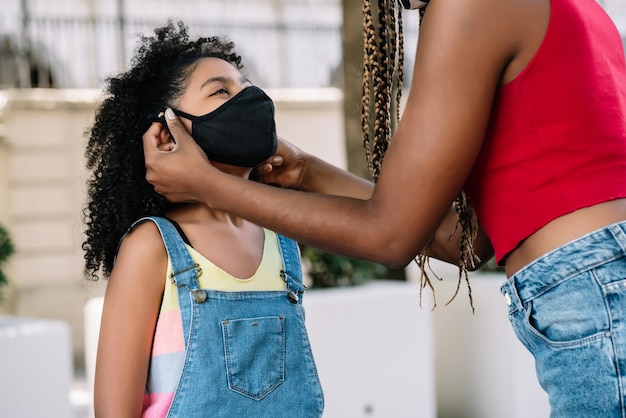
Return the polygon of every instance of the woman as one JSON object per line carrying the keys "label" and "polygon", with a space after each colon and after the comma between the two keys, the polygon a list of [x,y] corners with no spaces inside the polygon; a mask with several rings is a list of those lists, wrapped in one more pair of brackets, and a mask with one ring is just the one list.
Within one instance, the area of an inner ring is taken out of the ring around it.
{"label": "woman", "polygon": [[[97,112],[87,148],[88,167],[94,171],[88,185],[89,200],[86,212],[85,271],[95,279],[100,271],[108,278],[97,353],[94,402],[96,417],[293,417],[321,417],[324,400],[304,324],[300,260],[297,243],[232,214],[196,202],[169,204],[146,183],[140,136],[164,108],[174,107],[185,119],[199,145],[197,150],[228,174],[247,179],[254,166],[267,159],[277,148],[273,102],[241,74],[241,58],[233,50],[233,44],[214,37],[190,41],[185,26],[156,28],[154,37],[143,37],[130,70],[109,80],[107,95]],[[163,130],[158,144],[165,149],[172,146],[171,137]]]}
{"label": "woman", "polygon": [[[502,288],[516,334],[535,357],[538,379],[549,395],[553,417],[626,417],[626,332],[624,312],[626,293],[626,68],[622,43],[617,28],[595,0],[431,0],[423,13],[412,81],[405,110],[384,158],[376,185],[368,186],[304,153],[278,150],[286,167],[271,161],[262,170],[265,182],[317,193],[303,193],[272,188],[223,175],[197,156],[180,123],[174,118],[168,123],[178,143],[171,152],[160,152],[153,141],[160,127],[154,126],[143,135],[148,179],[170,201],[200,201],[211,207],[222,208],[321,249],[401,267],[423,252],[470,270],[477,255],[484,262],[494,249],[497,263],[504,266],[508,279]],[[205,179],[198,183],[181,173],[182,166]],[[450,207],[461,212],[457,231]],[[475,211],[480,227],[477,232],[470,207]]]}

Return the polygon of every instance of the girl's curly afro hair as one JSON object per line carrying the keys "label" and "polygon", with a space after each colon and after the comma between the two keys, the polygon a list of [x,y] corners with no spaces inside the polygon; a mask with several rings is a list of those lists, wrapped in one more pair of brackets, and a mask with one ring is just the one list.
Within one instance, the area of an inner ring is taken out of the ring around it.
{"label": "girl's curly afro hair", "polygon": [[167,26],[155,29],[155,36],[142,36],[136,53],[127,72],[107,80],[106,95],[95,115],[95,121],[89,132],[89,138],[85,154],[91,175],[87,183],[88,198],[83,214],[86,230],[86,238],[82,246],[85,253],[85,273],[88,278],[97,280],[101,272],[105,278],[110,275],[119,243],[125,232],[134,221],[144,216],[163,216],[168,208],[168,203],[145,179],[145,169],[142,140],[142,136],[151,124],[152,117],[169,107],[174,107],[177,100],[184,92],[187,80],[199,59],[207,57],[220,58],[230,63],[238,69],[242,68],[241,57],[233,51],[234,44],[216,37],[202,38],[190,42],[187,27],[180,21],[176,26],[170,21]]}

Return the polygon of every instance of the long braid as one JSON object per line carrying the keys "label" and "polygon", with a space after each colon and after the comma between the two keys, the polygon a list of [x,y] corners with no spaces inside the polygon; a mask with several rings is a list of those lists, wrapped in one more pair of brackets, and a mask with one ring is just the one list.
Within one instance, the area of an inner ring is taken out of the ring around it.
{"label": "long braid", "polygon": [[374,108],[374,133],[373,154],[371,163],[374,169],[374,181],[377,181],[383,159],[391,139],[390,112],[391,86],[390,67],[388,25],[388,16],[386,12],[390,0],[378,0],[378,47],[380,52],[378,55],[377,66],[379,70],[378,77],[374,78],[374,95],[375,99]]}
{"label": "long braid", "polygon": [[457,222],[454,230],[451,235],[460,227],[462,233],[460,241],[460,247],[459,274],[456,291],[448,303],[450,303],[457,295],[462,281],[465,280],[468,290],[468,296],[473,310],[473,301],[468,271],[475,268],[475,263],[480,261],[474,252],[473,243],[478,231],[478,222],[475,213],[467,200],[465,193],[460,192],[455,201],[454,205],[457,215]]}
{"label": "long braid", "polygon": [[[378,0],[378,37],[374,24],[371,0],[363,0],[364,51],[363,68],[363,89],[361,122],[363,131],[363,143],[369,168],[373,181],[377,181],[384,157],[392,137],[392,117],[390,107],[395,95],[396,112],[394,120],[399,121],[404,56],[402,14],[401,8],[397,4],[397,0]],[[449,303],[455,298],[459,291],[462,282],[466,281],[470,305],[474,309],[471,289],[468,272],[475,267],[478,258],[474,252],[473,244],[478,228],[478,223],[474,212],[465,195],[461,190],[455,201],[454,205],[457,215],[457,222],[451,236],[461,228],[459,272],[456,290]],[[433,243],[429,243],[415,259],[421,271],[420,280],[421,290],[428,286],[432,291],[434,299],[434,287],[427,270],[432,272],[429,261]],[[419,10],[420,22],[424,14],[426,6]],[[375,100],[372,106],[372,96]]]}
{"label": "long braid", "polygon": [[377,58],[376,37],[373,21],[371,5],[370,0],[363,0],[364,51],[363,68],[362,101],[362,106],[361,121],[363,136],[363,142],[371,178],[376,178],[374,171],[372,162],[370,125],[371,87],[371,80],[376,76],[377,72],[375,62]]}
{"label": "long braid", "polygon": [[403,81],[404,71],[403,73],[404,51],[404,36],[402,16],[402,8],[397,8],[397,19],[395,14],[391,13],[394,20],[394,25],[397,29],[394,36],[395,37],[397,36],[398,41],[391,43],[395,51],[397,49],[394,65],[397,70],[395,83],[397,87],[396,96],[396,110],[395,114],[396,122],[396,127],[399,123],[400,117],[400,110],[402,97]]}
{"label": "long braid", "polygon": [[[397,24],[393,5],[395,0],[378,0],[378,34],[375,27],[372,6],[370,0],[363,1],[364,30],[363,90],[361,119],[363,132],[363,141],[371,177],[375,182],[378,178],[379,171],[390,140],[392,131],[391,112],[392,95],[401,91],[397,87],[397,82],[402,80],[395,72],[397,60]],[[395,102],[399,104],[400,97],[396,96]],[[396,121],[400,114],[396,113]],[[395,106],[398,112],[399,106]]]}

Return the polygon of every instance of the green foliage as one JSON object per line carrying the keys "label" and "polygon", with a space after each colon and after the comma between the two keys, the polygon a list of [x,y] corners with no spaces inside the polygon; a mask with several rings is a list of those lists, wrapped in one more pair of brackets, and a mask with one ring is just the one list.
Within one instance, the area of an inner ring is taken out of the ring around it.
{"label": "green foliage", "polygon": [[502,273],[505,271],[503,267],[497,265],[495,259],[495,257],[492,257],[489,261],[479,268],[478,272],[498,272]]}
{"label": "green foliage", "polygon": [[[8,282],[7,278],[3,270],[3,266],[9,258],[15,251],[13,244],[10,239],[8,232],[1,224],[0,226],[0,291]],[[1,300],[1,293],[0,295],[0,302]]]}
{"label": "green foliage", "polygon": [[382,278],[386,278],[387,274],[387,268],[379,264],[337,255],[324,252],[312,247],[301,245],[301,249],[303,261],[308,267],[308,272],[312,280],[312,288],[322,288],[357,285],[373,279]]}

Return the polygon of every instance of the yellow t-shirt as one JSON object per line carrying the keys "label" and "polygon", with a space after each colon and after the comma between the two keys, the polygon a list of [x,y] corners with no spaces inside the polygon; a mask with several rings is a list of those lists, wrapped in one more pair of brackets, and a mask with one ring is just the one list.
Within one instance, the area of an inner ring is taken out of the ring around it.
{"label": "yellow t-shirt", "polygon": [[[202,272],[198,279],[200,288],[223,291],[261,291],[286,290],[286,284],[279,274],[284,268],[276,233],[264,228],[264,247],[261,262],[256,272],[249,279],[239,279],[224,271],[187,244],[185,244],[192,258],[200,267]],[[179,309],[178,304],[177,287],[170,281],[171,264],[168,260],[167,277],[161,309],[161,313]]]}
{"label": "yellow t-shirt", "polygon": [[285,283],[280,276],[280,271],[284,269],[276,234],[272,231],[264,229],[264,247],[261,262],[256,272],[249,279],[242,279],[234,277],[217,266],[187,245],[187,247],[192,257],[200,266],[202,270],[202,274],[199,278],[201,288],[225,291],[254,291],[285,290]]}

